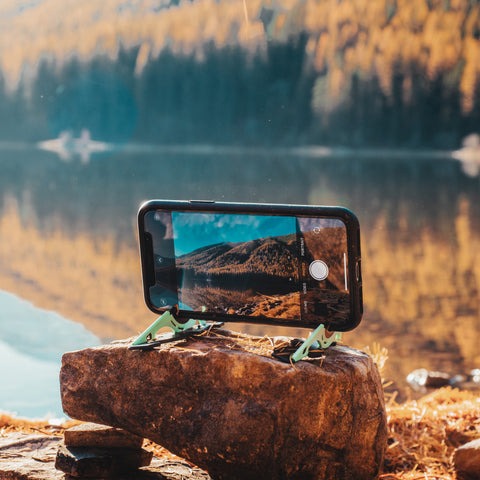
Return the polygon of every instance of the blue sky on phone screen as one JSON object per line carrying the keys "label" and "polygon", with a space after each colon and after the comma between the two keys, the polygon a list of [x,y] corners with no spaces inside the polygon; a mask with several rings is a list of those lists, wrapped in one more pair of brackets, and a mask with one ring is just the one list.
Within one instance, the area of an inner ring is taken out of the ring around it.
{"label": "blue sky on phone screen", "polygon": [[244,242],[261,238],[286,235],[296,233],[296,217],[286,216],[251,215],[239,214],[205,213],[172,212],[172,217],[175,251],[177,257],[206,246],[227,242],[232,243]]}

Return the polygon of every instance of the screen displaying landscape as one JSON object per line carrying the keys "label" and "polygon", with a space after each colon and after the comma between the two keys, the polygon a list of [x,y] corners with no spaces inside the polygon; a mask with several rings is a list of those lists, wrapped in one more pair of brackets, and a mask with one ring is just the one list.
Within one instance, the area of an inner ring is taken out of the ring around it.
{"label": "screen displaying landscape", "polygon": [[[161,308],[177,304],[183,309],[200,311],[205,310],[220,315],[264,317],[277,320],[296,320],[319,324],[324,317],[349,318],[349,301],[346,282],[346,253],[347,249],[346,228],[340,220],[286,217],[282,216],[176,212],[171,213],[158,211],[147,213],[146,225],[153,238],[156,281],[150,292],[154,305]],[[320,282],[310,276],[308,268],[312,261],[320,259],[328,266],[328,277]]]}

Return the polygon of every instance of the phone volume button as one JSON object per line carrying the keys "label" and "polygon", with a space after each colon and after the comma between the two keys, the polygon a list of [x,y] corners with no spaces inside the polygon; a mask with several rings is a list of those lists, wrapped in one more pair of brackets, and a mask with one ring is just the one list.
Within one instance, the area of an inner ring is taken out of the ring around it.
{"label": "phone volume button", "polygon": [[212,204],[216,202],[213,200],[189,200],[189,203],[207,204]]}
{"label": "phone volume button", "polygon": [[355,275],[357,283],[361,285],[362,283],[361,265],[361,261],[362,260],[358,259],[355,265]]}

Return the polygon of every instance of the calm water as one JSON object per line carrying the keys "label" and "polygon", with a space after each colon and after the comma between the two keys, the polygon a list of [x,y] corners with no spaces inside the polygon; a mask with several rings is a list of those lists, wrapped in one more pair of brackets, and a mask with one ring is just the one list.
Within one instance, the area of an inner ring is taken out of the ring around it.
{"label": "calm water", "polygon": [[64,352],[96,345],[100,343],[98,338],[87,330],[82,325],[63,318],[57,313],[40,309],[10,293],[0,291],[0,377],[2,381],[2,388],[0,392],[0,410],[28,418],[60,418],[64,415],[61,407],[59,383],[58,379],[61,361],[61,356]]}
{"label": "calm water", "polygon": [[[404,378],[413,369],[423,367],[462,374],[480,365],[477,347],[480,330],[479,306],[480,266],[480,180],[445,152],[358,152],[310,150],[245,150],[198,148],[157,149],[130,145],[129,150],[103,154],[83,161],[79,157],[63,162],[55,153],[43,152],[25,145],[3,145],[0,155],[0,290],[10,292],[44,310],[56,312],[55,325],[65,325],[68,333],[53,341],[45,328],[53,322],[49,314],[27,314],[29,324],[20,325],[21,312],[14,310],[0,317],[0,355],[13,366],[0,374],[9,386],[0,397],[0,410],[14,411],[23,416],[40,416],[54,409],[40,398],[57,388],[52,376],[59,364],[59,353],[91,343],[136,335],[156,317],[143,305],[135,223],[138,206],[145,199],[156,198],[340,205],[353,209],[362,227],[365,310],[362,326],[345,336],[345,342],[359,348],[376,343],[390,351],[385,376],[395,382],[393,387],[408,395]],[[26,372],[31,371],[38,367],[50,380],[37,376],[35,382],[24,380]],[[46,344],[55,344],[55,356],[36,355]],[[32,385],[38,394],[38,410],[30,410]],[[250,332],[276,334],[268,327],[251,327]],[[5,312],[10,296],[0,296],[0,311]],[[84,325],[92,334],[71,325]],[[22,401],[30,404],[22,411]]]}

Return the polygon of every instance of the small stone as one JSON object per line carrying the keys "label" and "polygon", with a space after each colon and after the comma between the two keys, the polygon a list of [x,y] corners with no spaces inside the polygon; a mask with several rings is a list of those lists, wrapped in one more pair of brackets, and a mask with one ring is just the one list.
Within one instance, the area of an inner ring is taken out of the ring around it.
{"label": "small stone", "polygon": [[144,469],[143,471],[157,474],[157,475],[161,475],[161,480],[212,480],[208,473],[184,461],[180,460],[158,459],[154,459],[148,469]]}
{"label": "small stone", "polygon": [[67,447],[89,447],[120,448],[141,448],[143,444],[143,438],[124,430],[94,423],[85,423],[71,427],[64,432],[64,442]]}
{"label": "small stone", "polygon": [[407,383],[415,390],[420,391],[424,391],[427,389],[433,389],[440,388],[446,386],[451,385],[452,381],[452,376],[447,373],[443,372],[434,371],[430,371],[424,368],[423,368],[412,371],[407,377]]}
{"label": "small stone", "polygon": [[60,377],[62,401],[64,412],[74,418],[122,428],[149,439],[205,470],[216,480],[273,479],[372,480],[378,477],[387,440],[386,415],[380,376],[372,358],[362,352],[342,346],[330,347],[322,358],[299,362],[293,365],[275,360],[267,353],[254,353],[242,343],[257,344],[261,339],[249,336],[240,342],[238,335],[218,330],[214,336],[200,337],[163,345],[150,351],[129,350],[127,341],[63,354]]}
{"label": "small stone", "polygon": [[480,439],[476,439],[460,447],[455,450],[453,460],[458,480],[480,480]]}
{"label": "small stone", "polygon": [[55,463],[55,468],[74,477],[84,477],[88,478],[97,477],[102,477],[106,478],[111,477],[123,472],[134,470],[149,465],[153,457],[153,453],[143,449],[111,448],[67,447],[62,444],[58,450]]}

